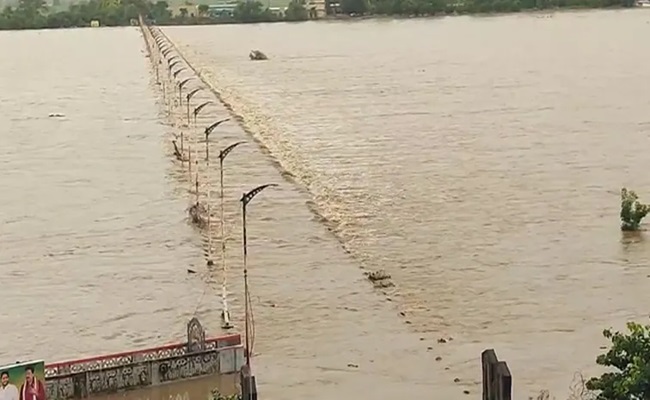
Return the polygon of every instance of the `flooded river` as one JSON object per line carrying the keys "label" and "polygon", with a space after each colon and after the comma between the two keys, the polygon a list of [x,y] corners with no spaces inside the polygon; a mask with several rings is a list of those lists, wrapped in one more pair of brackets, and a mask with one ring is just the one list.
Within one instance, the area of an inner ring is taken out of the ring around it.
{"label": "flooded river", "polygon": [[[231,239],[228,256],[232,311],[237,327],[242,325],[239,198],[241,192],[268,181],[281,185],[256,197],[249,212],[250,271],[256,329],[254,366],[264,398],[273,399],[392,398],[399,396],[458,398],[465,389],[479,396],[479,352],[491,346],[511,366],[517,399],[546,388],[562,398],[576,370],[593,373],[603,328],[648,315],[644,294],[650,286],[650,244],[642,237],[623,237],[618,229],[619,191],[624,184],[650,199],[649,158],[642,152],[650,130],[646,44],[637,38],[650,31],[650,12],[612,11],[498,17],[168,28],[164,30],[240,116],[248,133],[232,122],[214,132],[214,151],[237,140],[248,140],[226,159],[227,214]],[[0,65],[0,123],[3,135],[0,165],[0,271],[3,277],[1,299],[8,312],[0,314],[0,360],[63,359],[181,340],[186,319],[196,313],[212,333],[219,334],[219,292],[205,266],[201,236],[185,221],[190,198],[186,173],[170,158],[170,140],[175,129],[164,116],[159,90],[152,83],[139,31],[116,29],[0,33],[5,62]],[[377,292],[366,282],[361,272],[381,268],[389,272],[396,287]],[[227,114],[219,107],[211,107],[198,123],[206,125]],[[247,51],[258,48],[271,57],[267,62],[249,62]],[[25,331],[32,331],[35,340],[24,340]],[[438,345],[439,337],[454,339]]]}

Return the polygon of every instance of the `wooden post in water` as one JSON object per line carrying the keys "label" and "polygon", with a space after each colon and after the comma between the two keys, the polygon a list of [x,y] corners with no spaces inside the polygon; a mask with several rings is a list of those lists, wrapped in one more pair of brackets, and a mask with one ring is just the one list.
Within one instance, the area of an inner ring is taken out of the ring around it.
{"label": "wooden post in water", "polygon": [[487,349],[481,355],[483,392],[482,400],[512,400],[512,379],[511,374],[506,362],[499,361],[493,349]]}

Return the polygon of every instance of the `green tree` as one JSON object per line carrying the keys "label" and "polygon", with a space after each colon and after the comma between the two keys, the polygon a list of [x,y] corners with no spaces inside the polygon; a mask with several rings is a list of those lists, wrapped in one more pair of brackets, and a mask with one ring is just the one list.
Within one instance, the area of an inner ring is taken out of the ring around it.
{"label": "green tree", "polygon": [[208,15],[209,10],[209,6],[206,4],[201,4],[199,5],[198,6],[198,15],[203,17],[204,16]]}
{"label": "green tree", "polygon": [[169,21],[172,17],[171,12],[169,9],[169,4],[163,0],[159,0],[152,6],[149,13],[149,17],[156,23],[165,23]]}
{"label": "green tree", "polygon": [[186,19],[188,15],[188,9],[184,7],[183,7],[179,9],[180,17],[182,19]]}
{"label": "green tree", "polygon": [[603,332],[604,337],[611,341],[611,348],[604,354],[598,356],[596,362],[600,365],[614,368],[615,372],[607,372],[598,377],[590,379],[586,385],[587,389],[597,391],[597,400],[643,400],[650,399],[650,326],[631,322],[627,324],[628,333],[614,332],[610,329]]}
{"label": "green tree", "polygon": [[71,5],[66,11],[46,9],[42,0],[21,0],[19,6],[14,9],[6,8],[0,15],[0,29],[62,28],[81,26],[88,26],[92,20],[99,20],[102,25],[115,26],[129,26],[132,19],[137,19],[139,14],[151,19],[155,16],[158,22],[169,22],[171,14],[165,1],[160,1],[154,4],[146,0],[91,0]]}
{"label": "green tree", "polygon": [[625,188],[621,188],[621,208],[620,217],[622,222],[621,229],[625,231],[635,231],[639,229],[642,220],[650,211],[650,206],[639,202],[637,194],[633,191],[629,191]]}
{"label": "green tree", "polygon": [[29,16],[33,16],[37,14],[44,14],[47,10],[46,4],[44,0],[20,0],[17,7],[19,12],[22,12]]}
{"label": "green tree", "polygon": [[234,16],[235,20],[242,22],[260,22],[272,20],[269,10],[264,8],[263,4],[258,1],[239,1],[234,11]]}
{"label": "green tree", "polygon": [[288,21],[303,21],[308,19],[309,17],[307,9],[305,7],[305,0],[291,0],[286,9],[285,14],[285,19]]}

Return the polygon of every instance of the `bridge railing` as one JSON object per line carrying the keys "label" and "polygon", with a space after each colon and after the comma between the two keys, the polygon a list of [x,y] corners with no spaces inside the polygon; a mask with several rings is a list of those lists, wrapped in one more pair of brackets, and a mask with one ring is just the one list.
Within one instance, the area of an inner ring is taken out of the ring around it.
{"label": "bridge railing", "polygon": [[[45,365],[45,375],[46,379],[77,373],[129,365],[134,363],[147,362],[181,356],[193,353],[187,343],[176,343],[162,346],[99,356],[49,364]],[[241,336],[238,334],[224,336],[205,339],[205,346],[203,350],[214,350],[226,347],[235,346],[241,344]]]}

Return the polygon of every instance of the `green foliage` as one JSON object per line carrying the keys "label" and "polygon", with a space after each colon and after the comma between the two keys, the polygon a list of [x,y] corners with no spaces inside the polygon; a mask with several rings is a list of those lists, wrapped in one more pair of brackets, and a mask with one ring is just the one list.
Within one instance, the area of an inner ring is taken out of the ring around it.
{"label": "green foliage", "polygon": [[620,217],[622,222],[621,229],[625,231],[635,231],[639,229],[642,220],[650,211],[650,206],[639,202],[637,194],[633,191],[629,191],[625,188],[621,188],[621,208]]}
{"label": "green foliage", "polygon": [[305,0],[291,0],[285,12],[285,21],[303,21],[308,19],[309,17],[307,9],[305,7]]}
{"label": "green foliage", "polygon": [[167,9],[167,3],[163,1],[153,4],[146,0],[90,0],[86,2],[72,5],[65,11],[52,12],[48,10],[43,0],[21,0],[16,8],[6,7],[0,15],[0,30],[11,29],[28,29],[63,28],[89,26],[92,20],[98,20],[102,26],[126,26],[131,24],[131,20],[136,20],[140,14],[153,19],[159,18],[168,20],[171,15]]}
{"label": "green foliage", "polygon": [[[16,8],[6,7],[0,13],[0,30],[20,29],[64,28],[89,26],[91,20],[98,20],[102,26],[127,26],[140,15],[157,25],[186,24],[253,23],[259,22],[290,21],[299,21],[308,19],[311,11],[306,8],[306,0],[291,0],[282,17],[274,15],[262,2],[256,0],[250,1],[242,0],[238,3],[233,16],[228,15],[212,16],[207,5],[199,5],[197,15],[189,12],[187,6],[179,9],[180,16],[172,16],[167,1],[139,0],[90,0],[72,5],[66,10],[61,10],[59,6],[52,10],[48,9],[44,0],[21,0]],[[340,7],[334,10],[328,1],[326,8],[332,12],[353,15],[407,15],[411,16],[503,12],[515,12],[536,9],[622,7],[633,7],[636,0],[340,0]],[[639,224],[625,223],[623,229],[637,229]]]}
{"label": "green foliage", "polygon": [[153,4],[147,16],[156,23],[162,24],[171,20],[172,15],[169,9],[169,5],[165,0],[160,0]]}
{"label": "green foliage", "polygon": [[210,396],[208,400],[242,400],[242,399],[241,395],[235,394],[237,395],[229,395],[231,396],[223,395],[221,394],[218,389],[213,389]]}
{"label": "green foliage", "polygon": [[610,349],[604,354],[599,355],[596,360],[599,365],[615,368],[615,372],[606,372],[599,377],[590,379],[586,385],[587,389],[598,391],[597,400],[619,400],[650,399],[650,325],[643,325],[632,322],[627,324],[629,333],[613,332],[607,329],[602,334],[613,343]]}
{"label": "green foliage", "polygon": [[242,1],[237,4],[234,12],[234,16],[235,20],[242,22],[264,22],[269,21],[273,19],[273,17],[269,10],[264,8],[263,4],[258,1]]}

